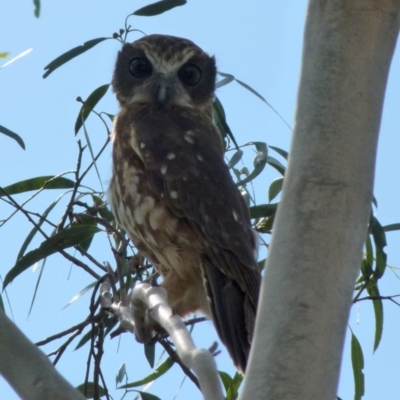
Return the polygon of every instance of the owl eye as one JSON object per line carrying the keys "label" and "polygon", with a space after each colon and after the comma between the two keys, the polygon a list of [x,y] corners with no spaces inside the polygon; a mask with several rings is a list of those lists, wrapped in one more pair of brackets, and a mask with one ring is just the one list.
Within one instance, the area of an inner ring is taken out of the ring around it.
{"label": "owl eye", "polygon": [[189,63],[182,66],[178,73],[178,76],[182,83],[187,86],[194,86],[199,83],[202,74],[200,69],[197,65],[190,63]]}
{"label": "owl eye", "polygon": [[151,75],[153,70],[152,66],[148,59],[144,57],[137,57],[132,60],[129,67],[131,73],[133,77],[138,78],[143,78],[147,77]]}

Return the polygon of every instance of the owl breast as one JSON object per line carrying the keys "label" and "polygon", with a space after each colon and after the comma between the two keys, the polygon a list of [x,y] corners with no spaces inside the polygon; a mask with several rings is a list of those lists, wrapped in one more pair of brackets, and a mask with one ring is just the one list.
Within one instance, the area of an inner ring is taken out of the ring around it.
{"label": "owl breast", "polygon": [[[116,162],[115,152],[124,152],[116,142],[114,146],[114,171],[108,194],[110,204],[118,222],[124,229],[136,247],[151,263],[157,270],[163,278],[162,286],[167,290],[169,303],[176,313],[183,316],[193,312],[200,311],[210,316],[210,312],[202,280],[200,255],[202,250],[194,233],[184,220],[171,213],[162,197],[154,194],[147,181],[145,171],[141,166],[141,160],[131,147],[129,157],[122,157],[122,163]],[[184,292],[182,288],[189,288]]]}

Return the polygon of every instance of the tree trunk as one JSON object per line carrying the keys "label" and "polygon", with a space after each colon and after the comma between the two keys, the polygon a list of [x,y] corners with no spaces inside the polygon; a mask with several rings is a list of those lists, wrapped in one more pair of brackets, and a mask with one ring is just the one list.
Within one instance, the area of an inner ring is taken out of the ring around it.
{"label": "tree trunk", "polygon": [[344,339],[356,276],[359,270],[371,207],[375,158],[386,83],[399,28],[400,0],[310,0],[304,38],[303,61],[295,125],[288,166],[268,257],[261,295],[255,337],[241,400],[278,399],[334,400],[336,395]]}

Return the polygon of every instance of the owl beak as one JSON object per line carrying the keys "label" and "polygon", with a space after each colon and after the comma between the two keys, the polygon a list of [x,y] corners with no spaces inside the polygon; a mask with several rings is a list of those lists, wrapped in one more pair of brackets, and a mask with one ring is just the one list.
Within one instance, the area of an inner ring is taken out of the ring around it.
{"label": "owl beak", "polygon": [[157,98],[157,103],[158,109],[164,108],[166,104],[167,104],[170,97],[170,92],[168,84],[165,82],[163,82],[158,85]]}
{"label": "owl beak", "polygon": [[165,83],[161,83],[158,88],[157,99],[157,104],[159,109],[163,108],[167,103],[169,99],[170,96],[169,89],[168,85]]}

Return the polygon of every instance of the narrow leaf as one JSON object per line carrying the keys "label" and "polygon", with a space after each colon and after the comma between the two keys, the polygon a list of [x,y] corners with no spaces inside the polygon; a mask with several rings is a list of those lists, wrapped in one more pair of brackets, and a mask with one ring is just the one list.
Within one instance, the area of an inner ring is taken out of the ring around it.
{"label": "narrow leaf", "polygon": [[289,155],[288,152],[280,148],[273,146],[267,146],[272,149],[282,156],[284,158],[287,160]]}
{"label": "narrow leaf", "polygon": [[187,0],[162,0],[155,3],[148,5],[137,10],[133,13],[133,15],[142,16],[153,16],[161,14],[174,8],[186,4]]}
{"label": "narrow leaf", "polygon": [[85,52],[105,40],[109,39],[111,38],[104,37],[98,38],[90,40],[81,45],[74,48],[61,55],[48,64],[44,69],[46,71],[43,76],[44,79],[51,74],[55,70],[72,59]]}
{"label": "narrow leaf", "polygon": [[64,309],[76,301],[91,289],[97,284],[97,281],[93,282],[88,285],[76,294],[63,308]]}
{"label": "narrow leaf", "polygon": [[6,58],[9,54],[9,52],[1,52],[0,54],[0,58]]}
{"label": "narrow leaf", "polygon": [[1,125],[0,126],[0,133],[2,133],[7,136],[13,139],[25,150],[25,144],[23,140],[19,135],[12,131]]}
{"label": "narrow leaf", "polygon": [[50,255],[55,253],[60,250],[77,245],[96,233],[100,231],[97,227],[82,225],[74,225],[58,233],[41,243],[41,245],[36,249],[29,252],[20,259],[19,259],[15,265],[7,274],[4,280],[3,289],[14,279],[20,274],[32,265]]}
{"label": "narrow leaf", "polygon": [[175,362],[170,359],[169,357],[159,365],[155,370],[155,371],[150,374],[144,378],[140,380],[133,382],[127,384],[119,387],[119,388],[126,389],[141,386],[146,384],[155,380],[164,374],[171,368],[174,363]]}
{"label": "narrow leaf", "polygon": [[148,361],[151,368],[154,368],[155,356],[155,344],[153,343],[151,344],[144,344],[144,351],[147,361]]}
{"label": "narrow leaf", "polygon": [[237,150],[233,155],[227,164],[227,166],[229,169],[234,167],[241,159],[243,155],[243,151],[241,150]]}
{"label": "narrow leaf", "polygon": [[220,377],[226,392],[227,392],[232,383],[233,380],[231,376],[225,372],[223,371],[218,371],[218,373]]}
{"label": "narrow leaf", "polygon": [[55,206],[58,202],[63,196],[61,195],[50,205],[40,217],[39,221],[37,222],[36,226],[34,226],[26,238],[24,242],[21,247],[16,259],[17,262],[23,255],[24,255],[27,248],[47,217],[50,212]]}
{"label": "narrow leaf", "polygon": [[9,195],[13,195],[29,191],[43,189],[68,189],[74,187],[74,182],[71,180],[63,177],[57,176],[42,176],[38,177],[29,179],[15,183],[6,187],[0,188],[0,197],[5,195],[1,192],[4,191]]}
{"label": "narrow leaf", "polygon": [[255,167],[253,171],[244,179],[236,183],[237,186],[242,186],[251,181],[259,175],[263,170],[264,169],[267,162],[267,158],[268,150],[266,143],[260,142],[255,142],[251,143],[254,144],[257,150],[257,154],[253,162]]}
{"label": "narrow leaf", "polygon": [[273,204],[263,204],[255,206],[250,207],[249,209],[251,218],[257,218],[270,217],[276,213],[277,207],[277,203]]}
{"label": "narrow leaf", "polygon": [[79,341],[74,350],[78,350],[80,348],[89,341],[90,341],[92,337],[93,331],[91,328],[89,331],[85,333]]}
{"label": "narrow leaf", "polygon": [[394,231],[399,230],[400,230],[400,223],[395,223],[387,225],[386,225],[381,228],[386,232]]}
{"label": "narrow leaf", "polygon": [[[93,399],[95,395],[96,391],[95,390],[95,384],[92,382],[87,382],[86,384],[84,383],[76,387],[76,389],[82,393],[85,397],[87,399]],[[102,386],[98,385],[97,390],[98,388],[98,394],[100,397],[106,395],[106,391],[105,390]]]}
{"label": "narrow leaf", "polygon": [[33,1],[35,8],[34,13],[35,17],[39,18],[40,14],[41,7],[40,0],[33,0]]}
{"label": "narrow leaf", "polygon": [[91,112],[97,104],[106,93],[110,85],[111,84],[106,84],[99,87],[92,92],[82,106],[79,112],[75,125],[75,136]]}
{"label": "narrow leaf", "polygon": [[273,157],[272,156],[268,156],[267,159],[267,163],[273,167],[282,175],[286,174],[285,173],[286,168],[283,165],[283,164]]}
{"label": "narrow leaf", "polygon": [[281,177],[276,179],[271,183],[271,184],[269,188],[269,194],[268,192],[269,202],[270,202],[281,192],[283,184],[283,177]]}
{"label": "narrow leaf", "polygon": [[364,394],[364,374],[362,370],[364,369],[364,361],[362,349],[358,340],[352,331],[351,346],[351,355],[353,371],[355,386],[355,393],[354,400],[360,400]]}
{"label": "narrow leaf", "polygon": [[146,392],[141,391],[137,391],[140,395],[142,400],[161,400],[160,398],[156,396]]}
{"label": "narrow leaf", "polygon": [[120,384],[126,375],[126,368],[125,363],[123,363],[118,370],[118,372],[116,378],[116,384]]}
{"label": "narrow leaf", "polygon": [[216,97],[213,103],[213,110],[212,108],[213,118],[214,122],[220,132],[221,135],[223,139],[225,139],[227,135],[232,141],[238,149],[238,146],[235,139],[235,138],[226,121],[226,115],[223,107],[222,104],[217,97]]}
{"label": "narrow leaf", "polygon": [[241,374],[237,372],[236,373],[229,388],[228,387],[227,393],[226,400],[235,400],[238,396],[238,391],[241,384],[244,378],[245,377]]}
{"label": "narrow leaf", "polygon": [[216,83],[215,88],[218,89],[230,83],[234,80],[234,76],[230,74],[220,73],[219,73],[220,75],[224,77],[224,78]]}
{"label": "narrow leaf", "polygon": [[[383,329],[383,323],[384,319],[383,308],[382,300],[380,298],[372,300],[374,309],[375,319],[375,333],[374,346],[373,351],[376,351],[380,343],[382,337]],[[380,297],[380,293],[377,284],[372,286],[367,286],[367,291],[370,297]]]}

